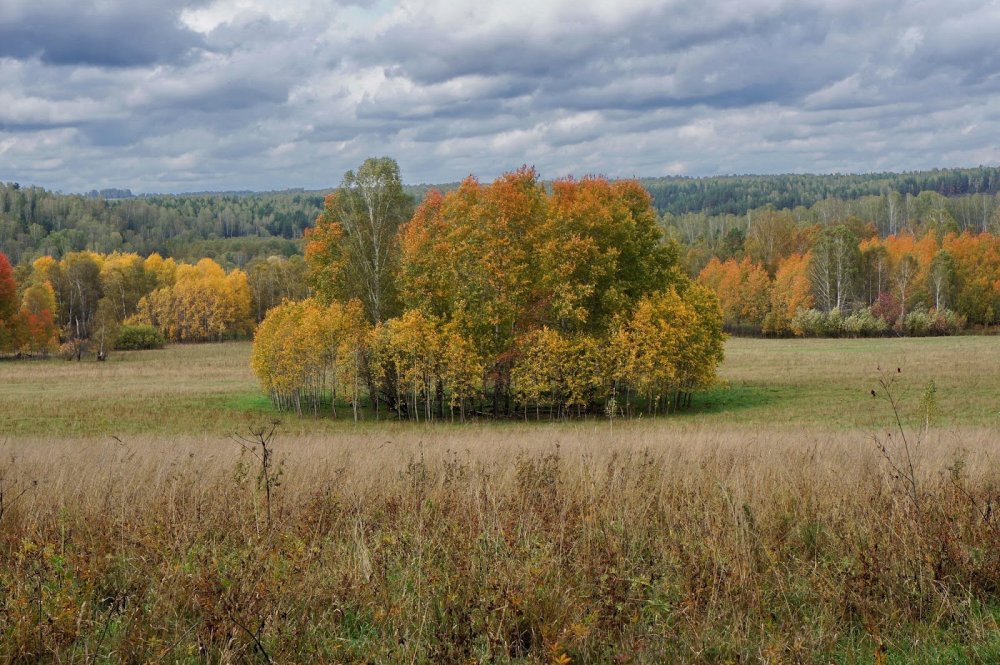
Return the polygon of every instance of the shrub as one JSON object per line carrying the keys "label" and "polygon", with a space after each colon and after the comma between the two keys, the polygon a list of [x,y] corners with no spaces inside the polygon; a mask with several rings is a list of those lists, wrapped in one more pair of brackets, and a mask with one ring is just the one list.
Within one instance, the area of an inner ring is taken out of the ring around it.
{"label": "shrub", "polygon": [[863,308],[853,313],[842,322],[841,329],[845,335],[860,337],[866,337],[879,336],[885,334],[890,328],[889,324],[882,318],[874,314],[870,308]]}
{"label": "shrub", "polygon": [[931,329],[934,322],[934,316],[926,311],[920,310],[915,310],[906,315],[903,321],[902,330],[903,333],[911,336],[926,336],[931,334]]}
{"label": "shrub", "polygon": [[116,341],[115,348],[121,350],[160,349],[165,345],[165,338],[154,326],[146,324],[134,324],[132,325],[123,325],[120,330]]}
{"label": "shrub", "polygon": [[933,312],[933,319],[930,329],[930,334],[935,335],[954,335],[961,331],[966,326],[966,318],[958,313],[948,309],[941,309]]}
{"label": "shrub", "polygon": [[890,326],[894,325],[899,320],[902,310],[901,305],[892,293],[882,292],[871,307],[872,314],[886,322]]}
{"label": "shrub", "polygon": [[815,337],[827,335],[827,316],[821,311],[814,309],[807,310],[799,310],[796,314],[791,323],[791,328],[796,335],[803,336],[810,336]]}

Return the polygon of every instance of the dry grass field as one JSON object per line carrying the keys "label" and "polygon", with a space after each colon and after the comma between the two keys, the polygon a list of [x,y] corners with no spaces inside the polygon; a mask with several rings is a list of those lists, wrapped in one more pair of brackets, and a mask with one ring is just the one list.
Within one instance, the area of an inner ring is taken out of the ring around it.
{"label": "dry grass field", "polygon": [[[693,412],[657,420],[409,425],[281,416],[265,476],[251,429],[275,417],[246,368],[247,344],[187,346],[115,356],[107,363],[0,362],[0,660],[19,662],[546,662],[992,663],[1000,660],[1000,463],[1000,338],[966,337],[916,340],[730,340],[721,387],[697,400]],[[901,431],[887,402],[871,398],[877,365],[901,371],[894,393],[903,402]],[[923,399],[933,379],[934,400]],[[248,436],[244,449],[231,434]]]}

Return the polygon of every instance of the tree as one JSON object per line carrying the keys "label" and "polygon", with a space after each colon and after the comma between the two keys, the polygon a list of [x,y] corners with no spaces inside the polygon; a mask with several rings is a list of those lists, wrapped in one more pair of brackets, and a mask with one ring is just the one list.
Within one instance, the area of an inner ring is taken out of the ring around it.
{"label": "tree", "polygon": [[46,354],[54,350],[58,342],[58,335],[54,313],[56,309],[55,293],[50,283],[46,281],[29,285],[25,290],[22,299],[20,314],[24,327],[25,338],[22,343],[22,349],[31,354]]}
{"label": "tree", "polygon": [[902,256],[899,260],[894,270],[893,279],[895,290],[901,310],[899,324],[905,319],[907,312],[908,297],[912,297],[912,288],[917,282],[917,277],[919,270],[919,263],[914,255],[909,253]]}
{"label": "tree", "polygon": [[545,224],[540,231],[541,239],[539,269],[544,291],[552,294],[545,322],[565,331],[605,332],[617,312],[631,309],[642,296],[665,287],[679,279],[678,248],[675,242],[665,242],[648,194],[634,181],[609,182],[606,178],[589,177],[578,181],[568,179],[556,181],[548,203]]}
{"label": "tree", "polygon": [[351,402],[355,420],[358,419],[360,377],[358,361],[366,330],[361,302],[323,304],[314,298],[300,301],[286,301],[271,309],[256,331],[251,356],[251,366],[262,387],[279,409],[291,409],[302,415],[303,406],[317,413],[323,402],[328,401],[335,417],[338,387],[342,387],[343,395]]}
{"label": "tree", "polygon": [[311,267],[315,266],[315,287],[321,296],[342,301],[357,297],[364,305],[370,321],[377,324],[392,316],[399,310],[394,276],[398,257],[398,228],[412,215],[413,201],[403,190],[398,165],[394,160],[384,157],[367,159],[356,172],[347,171],[336,193],[327,198],[324,208],[307,240],[306,255]]}
{"label": "tree", "polygon": [[59,319],[63,329],[63,338],[73,345],[75,359],[80,360],[92,332],[93,323],[97,313],[98,303],[102,296],[102,287],[100,278],[101,264],[101,256],[90,252],[69,253],[60,261],[58,270],[50,271],[55,278],[53,282],[60,311]]}
{"label": "tree", "polygon": [[810,276],[811,255],[807,253],[802,255],[794,254],[781,261],[776,272],[771,292],[770,309],[764,325],[764,331],[782,334],[790,330],[792,321],[798,312],[811,309],[814,305],[814,301]]}
{"label": "tree", "polygon": [[863,241],[860,246],[863,282],[865,301],[867,305],[873,304],[888,287],[889,279],[889,254],[884,245],[875,239]]}
{"label": "tree", "polygon": [[300,256],[287,258],[280,256],[270,256],[265,259],[255,258],[247,265],[245,270],[251,294],[251,306],[256,323],[262,321],[268,310],[285,300],[302,300],[309,296],[307,265]]}
{"label": "tree", "polygon": [[753,261],[762,265],[770,274],[774,274],[781,259],[795,252],[799,252],[805,249],[799,229],[791,213],[786,210],[777,211],[770,207],[752,216],[744,246],[746,254]]}
{"label": "tree", "polygon": [[935,310],[941,310],[951,306],[952,298],[956,283],[956,262],[950,253],[945,250],[939,250],[932,260],[929,268],[927,289],[932,295]]}
{"label": "tree", "polygon": [[206,258],[194,265],[182,264],[177,266],[175,282],[172,286],[160,288],[141,299],[138,305],[138,313],[131,322],[152,324],[157,327],[170,339],[177,341],[199,341],[216,340],[249,334],[254,326],[250,312],[251,298],[245,272],[238,269],[228,273],[214,261]]}
{"label": "tree", "polygon": [[860,263],[860,252],[856,236],[843,224],[824,229],[816,241],[811,252],[810,275],[816,302],[824,311],[829,312],[834,309],[843,311],[851,301],[853,296]]}
{"label": "tree", "polygon": [[771,281],[765,269],[746,257],[737,263],[733,258],[721,263],[714,257],[698,276],[698,282],[712,290],[718,297],[726,326],[762,328],[770,306]]}
{"label": "tree", "polygon": [[14,272],[5,253],[0,252],[0,352],[8,352],[14,349],[16,344],[15,317],[18,311],[17,290],[17,285],[14,278]]}
{"label": "tree", "polygon": [[0,252],[0,321],[8,321],[13,318],[18,309],[17,292],[17,285],[15,281],[13,269],[7,257],[4,253]]}

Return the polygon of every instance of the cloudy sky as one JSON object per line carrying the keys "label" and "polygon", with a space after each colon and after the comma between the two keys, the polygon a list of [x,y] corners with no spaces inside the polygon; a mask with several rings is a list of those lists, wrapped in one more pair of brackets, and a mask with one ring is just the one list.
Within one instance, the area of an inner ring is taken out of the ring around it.
{"label": "cloudy sky", "polygon": [[336,186],[344,171],[377,154],[396,157],[407,183],[455,181],[473,173],[486,180],[524,163],[536,165],[543,177],[597,173],[611,176],[704,175],[733,173],[852,172],[998,164],[1000,154],[1000,0],[557,0],[346,2],[311,0],[1,0],[0,5],[0,179],[71,191],[117,186],[145,192]]}

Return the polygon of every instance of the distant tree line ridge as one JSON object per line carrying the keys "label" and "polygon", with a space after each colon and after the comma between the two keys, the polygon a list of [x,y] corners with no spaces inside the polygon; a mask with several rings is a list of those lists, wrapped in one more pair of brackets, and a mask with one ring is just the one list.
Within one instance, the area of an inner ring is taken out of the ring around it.
{"label": "distant tree line ridge", "polygon": [[[0,183],[0,248],[15,265],[46,255],[58,258],[73,251],[90,251],[102,254],[118,252],[160,255],[191,262],[207,256],[228,267],[242,267],[255,257],[302,253],[302,234],[322,210],[324,197],[331,190],[309,191],[299,189],[271,192],[204,192],[170,195],[134,195],[126,188],[105,189],[84,195],[54,193],[39,187],[23,187],[15,183]],[[997,208],[996,196],[1000,188],[1000,167],[980,167],[968,169],[946,169],[897,174],[724,176],[699,178],[670,177],[641,179],[658,213],[666,219],[693,214],[709,217],[739,217],[766,207],[791,210],[808,209],[826,203],[828,208],[863,206],[889,221],[877,227],[886,235],[897,232],[891,227],[907,205],[927,193],[946,198],[944,208],[963,230],[991,216]],[[438,186],[422,185],[403,186],[403,191],[419,202],[430,189],[447,192],[458,188],[458,182]],[[543,184],[551,192],[552,183]]]}
{"label": "distant tree line ridge", "polygon": [[978,194],[994,196],[1000,192],[1000,167],[981,167],[957,169],[940,169],[902,173],[840,174],[825,175],[803,174],[718,176],[698,178],[680,177],[646,178],[639,180],[650,193],[656,208],[662,213],[680,214],[702,212],[709,215],[728,214],[741,215],[752,209],[770,206],[779,209],[792,209],[800,206],[809,207],[825,199],[851,200],[894,193],[904,197],[917,195],[923,192],[932,192],[948,197]]}

